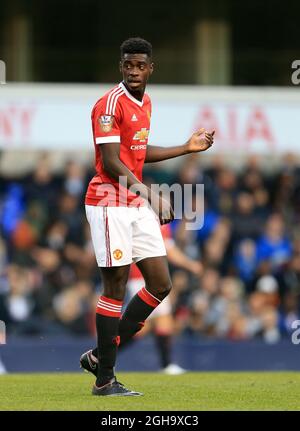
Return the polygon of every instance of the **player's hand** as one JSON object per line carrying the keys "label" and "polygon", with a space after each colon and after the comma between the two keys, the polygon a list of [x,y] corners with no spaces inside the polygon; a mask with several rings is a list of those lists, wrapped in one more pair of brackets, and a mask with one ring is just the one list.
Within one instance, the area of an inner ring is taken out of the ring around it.
{"label": "player's hand", "polygon": [[174,220],[174,211],[171,204],[166,200],[161,197],[159,197],[159,214],[158,214],[161,225],[163,225],[169,223],[173,220]]}
{"label": "player's hand", "polygon": [[152,196],[151,203],[151,205],[153,209],[159,218],[160,224],[162,225],[166,224],[170,222],[174,219],[174,211],[171,204],[160,196]]}
{"label": "player's hand", "polygon": [[214,141],[214,136],[215,130],[209,133],[203,128],[201,128],[191,136],[186,145],[187,147],[187,151],[190,153],[205,151],[206,150],[212,146]]}

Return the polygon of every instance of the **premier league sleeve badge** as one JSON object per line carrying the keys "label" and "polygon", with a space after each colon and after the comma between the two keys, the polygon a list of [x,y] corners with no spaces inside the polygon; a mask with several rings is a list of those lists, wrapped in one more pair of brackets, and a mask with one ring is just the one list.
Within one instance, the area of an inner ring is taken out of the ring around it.
{"label": "premier league sleeve badge", "polygon": [[113,116],[109,115],[101,115],[98,119],[101,129],[103,132],[107,133],[111,131],[113,126],[114,118]]}

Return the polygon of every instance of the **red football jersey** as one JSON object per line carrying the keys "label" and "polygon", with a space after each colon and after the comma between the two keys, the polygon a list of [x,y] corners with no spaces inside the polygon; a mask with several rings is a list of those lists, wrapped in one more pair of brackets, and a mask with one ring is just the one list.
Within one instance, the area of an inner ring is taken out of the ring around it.
{"label": "red football jersey", "polygon": [[134,193],[121,186],[119,188],[119,182],[112,178],[104,171],[101,153],[99,146],[104,143],[120,143],[120,159],[137,178],[142,182],[142,171],[146,154],[146,149],[150,127],[151,107],[151,101],[149,96],[145,93],[142,101],[135,99],[128,91],[122,82],[120,83],[96,102],[91,114],[95,153],[96,174],[89,183],[85,201],[86,205],[115,206],[139,206],[144,204],[144,200],[140,198]]}

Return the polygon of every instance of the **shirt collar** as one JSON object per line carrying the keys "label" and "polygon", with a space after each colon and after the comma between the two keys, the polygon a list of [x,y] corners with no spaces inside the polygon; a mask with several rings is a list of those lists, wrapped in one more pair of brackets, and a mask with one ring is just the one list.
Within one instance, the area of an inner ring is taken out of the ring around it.
{"label": "shirt collar", "polygon": [[123,82],[122,81],[119,85],[120,88],[122,88],[126,96],[135,103],[139,106],[142,107],[144,102],[144,96],[142,101],[141,101],[132,96],[127,89]]}

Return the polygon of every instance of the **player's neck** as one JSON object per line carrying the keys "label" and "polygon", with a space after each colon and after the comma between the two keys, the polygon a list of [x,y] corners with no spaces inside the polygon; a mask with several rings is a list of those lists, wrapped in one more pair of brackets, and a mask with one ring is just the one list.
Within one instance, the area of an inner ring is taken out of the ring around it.
{"label": "player's neck", "polygon": [[144,96],[145,90],[145,88],[144,88],[140,90],[134,91],[130,90],[124,81],[123,80],[123,84],[126,88],[129,93],[136,99],[140,101],[142,101]]}

